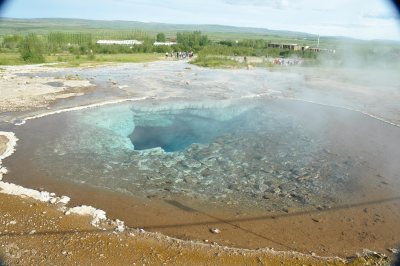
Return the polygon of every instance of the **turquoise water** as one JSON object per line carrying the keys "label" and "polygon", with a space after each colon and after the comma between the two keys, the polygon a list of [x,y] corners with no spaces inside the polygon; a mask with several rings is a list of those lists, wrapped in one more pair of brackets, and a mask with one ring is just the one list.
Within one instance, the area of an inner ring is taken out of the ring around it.
{"label": "turquoise water", "polygon": [[[319,129],[306,127],[307,116],[316,112],[304,108],[296,109],[293,103],[259,100],[261,101],[235,102],[223,105],[210,103],[198,105],[172,104],[161,106],[141,105],[126,103],[60,114],[32,121],[21,127],[21,132],[30,132],[36,139],[25,144],[22,140],[15,158],[20,162],[27,158],[35,158],[35,164],[41,175],[142,197],[155,196],[168,199],[183,196],[204,201],[217,201],[221,203],[252,207],[278,208],[301,205],[329,204],[345,186],[354,163],[354,158],[337,156],[326,151],[326,143]],[[270,200],[255,200],[266,197]]]}
{"label": "turquoise water", "polygon": [[[217,137],[232,131],[242,123],[241,116],[229,119],[225,121],[220,121],[212,117],[202,116],[193,112],[191,109],[181,110],[179,113],[166,113],[162,114],[156,113],[146,113],[146,119],[155,122],[142,125],[136,126],[133,132],[129,136],[134,146],[135,150],[142,150],[160,147],[167,152],[172,152],[184,150],[194,143],[205,144],[212,142]],[[166,124],[160,125],[156,122],[161,120],[162,121],[168,121]]]}

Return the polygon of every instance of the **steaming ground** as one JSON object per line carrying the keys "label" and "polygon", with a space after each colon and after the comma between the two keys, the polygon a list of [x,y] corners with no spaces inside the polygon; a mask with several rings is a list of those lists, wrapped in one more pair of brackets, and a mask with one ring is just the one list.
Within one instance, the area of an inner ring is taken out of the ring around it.
{"label": "steaming ground", "polygon": [[[212,70],[195,67],[182,62],[159,62],[149,64],[131,64],[91,69],[68,69],[48,71],[39,67],[18,67],[6,68],[3,72],[2,88],[12,88],[16,92],[7,94],[9,100],[3,103],[0,115],[0,125],[4,125],[4,129],[13,129],[6,121],[20,122],[24,118],[56,110],[83,105],[123,99],[147,98],[137,105],[148,106],[160,106],[182,102],[198,105],[210,102],[218,103],[260,96],[264,97],[297,99],[358,110],[394,123],[400,123],[399,90],[399,79],[392,70],[376,70],[368,72],[351,69],[309,68],[234,70]],[[248,238],[255,243],[260,241],[254,236],[261,228],[266,246],[281,250],[295,250],[303,252],[314,252],[318,254],[348,256],[367,248],[385,252],[387,248],[393,248],[400,238],[400,233],[397,228],[398,218],[396,199],[380,202],[387,192],[387,185],[396,180],[387,180],[385,175],[374,181],[375,191],[364,189],[369,198],[376,199],[369,205],[355,206],[348,209],[291,215],[284,219],[286,213],[296,213],[296,210],[286,210],[280,219],[273,216],[255,221],[228,222],[236,217],[227,218],[228,214],[219,216],[210,209],[211,216],[201,213],[182,211],[182,206],[164,203],[156,199],[150,200],[151,204],[135,199],[135,216],[143,216],[142,225],[151,225],[154,221],[171,222],[163,219],[163,209],[181,220],[188,221],[204,221],[204,224],[196,227],[158,228],[151,229],[184,239],[192,239],[214,241],[230,246],[236,238]],[[85,189],[54,182],[46,188],[61,194],[74,195],[84,194]],[[7,236],[4,241],[6,261],[13,261],[11,249],[32,250],[22,248],[23,244]],[[50,258],[63,259],[66,255],[73,259],[75,252],[68,254],[69,250],[63,250],[68,243],[49,249],[50,254],[57,252],[62,254]],[[109,205],[128,206],[132,201],[108,194]],[[81,196],[74,204],[101,202],[101,198],[91,199]],[[47,258],[38,256],[31,252],[22,252],[28,259]],[[217,227],[222,230],[222,234],[210,234],[209,227]],[[161,212],[155,219],[145,215],[150,210]],[[58,82],[66,84],[73,77],[80,82],[60,87]],[[95,91],[87,90],[88,80],[97,87]],[[314,126],[324,125],[324,121],[319,121],[316,114]],[[69,95],[67,100],[57,100],[59,94]],[[45,239],[38,236],[39,242],[46,250]],[[17,203],[19,199],[10,197],[4,201]],[[75,97],[69,98],[71,90],[80,92]],[[29,78],[36,86],[24,86]],[[19,179],[29,180],[29,172]],[[72,223],[70,228],[86,228]],[[45,213],[42,220],[38,221],[38,227],[45,221]],[[391,168],[391,161],[382,163]],[[71,248],[76,250],[77,246],[71,243]],[[39,188],[38,184],[30,183],[35,188]],[[105,237],[113,243],[112,236]],[[6,177],[12,180],[12,172]],[[106,250],[103,255],[113,253]],[[131,261],[140,259],[134,256]],[[175,256],[173,252],[167,256]],[[83,259],[79,255],[75,259]]]}
{"label": "steaming ground", "polygon": [[[339,69],[335,68],[283,68],[267,70],[263,69],[243,70],[221,70],[200,68],[183,62],[157,62],[146,64],[130,64],[84,69],[62,69],[57,71],[52,68],[30,67],[16,67],[4,68],[2,74],[2,91],[29,91],[26,95],[12,94],[16,98],[29,102],[36,106],[34,96],[38,95],[44,98],[58,95],[60,91],[68,95],[66,89],[75,89],[88,86],[86,79],[97,85],[97,90],[80,97],[55,104],[54,108],[79,105],[115,99],[138,97],[159,98],[180,98],[188,102],[214,100],[235,99],[263,94],[286,98],[290,97],[364,111],[396,123],[400,121],[398,115],[400,107],[397,100],[400,96],[400,79],[395,68],[362,70],[354,68]],[[49,91],[49,81],[57,81],[57,78],[65,78],[63,87],[53,86],[54,92]],[[14,107],[7,103],[9,109],[22,110],[23,104],[17,102]],[[25,73],[26,77],[14,77],[19,73]],[[39,91],[33,84],[42,84]],[[47,104],[51,104],[55,99],[50,99]],[[24,82],[28,82],[30,86],[25,86]],[[4,120],[6,115],[2,114]]]}

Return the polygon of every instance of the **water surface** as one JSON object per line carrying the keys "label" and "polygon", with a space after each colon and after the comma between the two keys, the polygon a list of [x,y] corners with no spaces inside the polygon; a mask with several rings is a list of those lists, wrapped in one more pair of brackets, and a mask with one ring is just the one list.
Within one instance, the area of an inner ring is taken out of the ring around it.
{"label": "water surface", "polygon": [[[17,128],[17,134],[21,139],[10,170],[13,176],[19,176],[18,162],[34,162],[35,170],[41,175],[78,184],[106,189],[120,193],[141,197],[155,196],[167,199],[184,196],[205,202],[216,202],[241,207],[275,210],[289,207],[312,208],[322,205],[330,206],[345,201],[353,192],[360,176],[360,157],[373,154],[374,148],[366,140],[358,139],[359,145],[354,149],[348,149],[348,142],[358,138],[360,129],[357,124],[343,123],[344,116],[349,123],[360,114],[331,108],[290,101],[260,99],[256,100],[231,102],[225,105],[210,103],[197,106],[173,103],[157,106],[149,106],[132,103],[117,104],[54,115],[30,121],[25,125]],[[370,166],[374,173],[381,170]]]}

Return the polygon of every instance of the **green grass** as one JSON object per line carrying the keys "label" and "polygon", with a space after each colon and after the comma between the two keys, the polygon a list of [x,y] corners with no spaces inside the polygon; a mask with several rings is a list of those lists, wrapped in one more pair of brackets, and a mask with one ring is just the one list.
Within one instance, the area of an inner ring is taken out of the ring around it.
{"label": "green grass", "polygon": [[107,63],[135,63],[150,62],[159,60],[163,59],[164,54],[150,53],[139,53],[137,54],[100,54],[94,55],[94,58],[86,55],[83,55],[78,57],[70,54],[46,56],[46,62],[51,63],[56,62],[61,63],[54,66],[71,67],[90,65],[95,65]]}
{"label": "green grass", "polygon": [[191,61],[192,64],[203,67],[216,68],[240,68],[245,67],[245,64],[242,64],[236,61],[223,56],[200,56],[195,59]]}
{"label": "green grass", "polygon": [[24,64],[24,62],[21,58],[21,57],[20,53],[0,53],[0,65],[19,65]]}
{"label": "green grass", "polygon": [[[67,53],[63,54],[49,55],[45,56],[45,63],[60,63],[53,66],[67,67],[71,67],[91,65],[95,65],[107,63],[138,63],[155,61],[160,60],[164,58],[164,54],[150,53],[124,54],[97,54],[92,57],[85,55],[78,56]],[[13,53],[0,53],[0,65],[18,65],[29,64],[22,60],[20,54],[15,52]]]}

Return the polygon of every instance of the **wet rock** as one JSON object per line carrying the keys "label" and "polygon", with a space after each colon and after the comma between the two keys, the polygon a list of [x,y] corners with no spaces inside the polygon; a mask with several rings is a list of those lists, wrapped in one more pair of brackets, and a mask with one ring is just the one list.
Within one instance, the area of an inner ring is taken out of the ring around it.
{"label": "wet rock", "polygon": [[220,234],[221,232],[221,230],[217,228],[214,228],[210,229],[210,232],[214,234]]}
{"label": "wet rock", "polygon": [[182,164],[183,165],[189,168],[200,168],[202,164],[199,161],[191,159],[186,159],[188,160],[183,161]]}
{"label": "wet rock", "polygon": [[268,191],[269,187],[269,186],[263,183],[259,183],[261,184],[257,184],[253,187],[258,191],[263,192]]}
{"label": "wet rock", "polygon": [[212,172],[209,168],[205,168],[207,169],[202,170],[200,174],[202,175],[200,176],[206,177],[210,176],[212,173]]}
{"label": "wet rock", "polygon": [[265,194],[261,197],[264,199],[269,200],[270,198],[270,196]]}
{"label": "wet rock", "polygon": [[396,248],[389,248],[388,251],[394,254],[400,254],[400,249]]}

